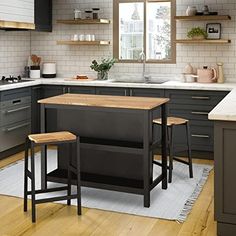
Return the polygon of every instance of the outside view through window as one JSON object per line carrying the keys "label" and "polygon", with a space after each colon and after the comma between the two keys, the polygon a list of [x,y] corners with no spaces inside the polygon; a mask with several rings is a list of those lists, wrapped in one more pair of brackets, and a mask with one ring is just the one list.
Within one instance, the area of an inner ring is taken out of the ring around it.
{"label": "outside view through window", "polygon": [[139,58],[139,54],[144,50],[144,26],[146,23],[146,50],[147,60],[166,60],[171,58],[171,6],[170,2],[151,2],[147,3],[146,19],[144,19],[144,3],[120,3],[119,6],[119,59],[124,60],[136,60]]}

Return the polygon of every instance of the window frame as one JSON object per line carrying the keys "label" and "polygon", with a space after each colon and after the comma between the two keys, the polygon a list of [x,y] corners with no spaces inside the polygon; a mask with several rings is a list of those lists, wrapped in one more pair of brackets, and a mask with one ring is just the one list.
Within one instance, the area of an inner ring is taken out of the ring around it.
{"label": "window frame", "polygon": [[140,2],[144,3],[144,40],[143,38],[144,46],[144,51],[147,56],[147,42],[147,10],[147,3],[150,2],[170,2],[171,6],[171,52],[172,54],[171,59],[164,60],[152,59],[146,59],[146,63],[165,64],[176,64],[176,41],[175,43],[176,37],[176,22],[174,18],[176,13],[176,0],[113,0],[113,56],[121,63],[141,63],[137,60],[123,59],[119,59],[119,34],[120,36],[119,27],[119,4],[122,3],[131,3]]}

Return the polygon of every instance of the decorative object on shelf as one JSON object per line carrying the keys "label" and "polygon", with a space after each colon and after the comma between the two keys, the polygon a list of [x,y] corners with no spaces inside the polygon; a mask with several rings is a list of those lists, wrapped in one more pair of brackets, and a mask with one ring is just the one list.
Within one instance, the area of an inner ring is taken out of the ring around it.
{"label": "decorative object on shelf", "polygon": [[203,66],[203,69],[198,69],[197,72],[197,82],[202,83],[211,83],[216,82],[217,76],[217,72],[215,68],[208,68],[208,66]]}
{"label": "decorative object on shelf", "polygon": [[217,67],[218,73],[218,78],[217,82],[220,83],[224,83],[225,81],[223,69],[223,63],[222,62],[218,62],[217,64],[218,68]]}
{"label": "decorative object on shelf", "polygon": [[93,12],[93,19],[99,19],[99,14],[100,8],[92,8]]}
{"label": "decorative object on shelf", "polygon": [[108,58],[106,59],[102,59],[101,63],[99,65],[98,62],[95,60],[93,60],[91,65],[90,68],[95,71],[98,72],[97,79],[100,80],[107,80],[108,78],[108,72],[112,67],[115,64],[116,60],[117,59],[112,58]]}
{"label": "decorative object on shelf", "polygon": [[186,11],[186,15],[188,16],[192,16],[196,15],[197,11],[197,10],[196,6],[188,6],[187,10]]}
{"label": "decorative object on shelf", "polygon": [[92,15],[93,11],[91,10],[85,10],[85,19],[91,20],[92,18],[93,20],[93,13]]}
{"label": "decorative object on shelf", "polygon": [[35,79],[40,78],[40,69],[41,57],[37,57],[39,56],[33,54],[32,56],[31,54],[31,59],[32,65],[30,67],[30,78]]}
{"label": "decorative object on shelf", "polygon": [[210,13],[208,5],[204,5],[202,9],[203,15],[209,15],[209,11]]}
{"label": "decorative object on shelf", "polygon": [[193,28],[189,31],[188,31],[187,35],[189,39],[190,38],[196,40],[201,40],[207,38],[207,34],[206,30],[203,29],[199,27],[195,27]]}
{"label": "decorative object on shelf", "polygon": [[74,9],[74,18],[75,20],[82,19],[82,11],[78,9]]}
{"label": "decorative object on shelf", "polygon": [[207,39],[221,39],[221,24],[219,23],[208,23],[206,26],[207,35]]}
{"label": "decorative object on shelf", "polygon": [[79,39],[79,35],[77,34],[75,34],[71,36],[71,40],[74,41],[78,41]]}

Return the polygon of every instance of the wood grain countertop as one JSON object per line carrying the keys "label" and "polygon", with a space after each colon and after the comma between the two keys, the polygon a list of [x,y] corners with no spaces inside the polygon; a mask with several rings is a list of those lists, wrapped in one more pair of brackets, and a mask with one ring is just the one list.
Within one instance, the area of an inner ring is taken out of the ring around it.
{"label": "wood grain countertop", "polygon": [[97,95],[71,94],[67,93],[62,95],[51,97],[37,101],[41,104],[62,105],[67,105],[82,106],[86,107],[89,106],[93,107],[114,108],[128,109],[149,110],[158,107],[168,102],[170,100],[167,98],[159,98],[137,97],[115,96],[101,95]]}

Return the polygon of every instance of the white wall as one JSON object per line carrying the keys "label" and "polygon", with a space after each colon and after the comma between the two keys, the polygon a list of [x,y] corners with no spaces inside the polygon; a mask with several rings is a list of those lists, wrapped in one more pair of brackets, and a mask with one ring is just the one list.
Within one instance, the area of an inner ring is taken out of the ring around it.
{"label": "white wall", "polygon": [[0,76],[5,75],[20,75],[24,72],[24,67],[27,63],[28,56],[30,55],[30,33],[28,32],[8,32],[0,30]]}

